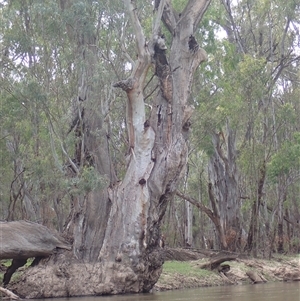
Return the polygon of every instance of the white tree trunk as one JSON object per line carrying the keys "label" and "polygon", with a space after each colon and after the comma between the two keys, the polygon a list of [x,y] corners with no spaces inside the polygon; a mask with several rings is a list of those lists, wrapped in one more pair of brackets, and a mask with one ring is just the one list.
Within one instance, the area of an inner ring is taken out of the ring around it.
{"label": "white tree trunk", "polygon": [[[147,43],[137,16],[137,11],[133,1],[123,0],[129,11],[136,38],[138,57],[130,77],[126,80],[118,82],[114,85],[123,89],[127,95],[127,124],[130,150],[128,168],[122,181],[118,182],[110,175],[110,187],[102,190],[96,190],[83,197],[74,199],[74,208],[69,224],[68,234],[73,241],[73,257],[68,259],[65,253],[59,254],[42,265],[28,271],[18,284],[17,289],[19,295],[33,298],[67,296],[112,294],[130,292],[146,292],[151,289],[160,276],[163,262],[162,250],[159,245],[160,235],[160,223],[163,217],[168,203],[174,196],[177,186],[186,166],[188,151],[186,141],[192,109],[187,103],[194,73],[199,64],[206,59],[206,54],[198,45],[193,35],[210,1],[189,1],[180,18],[173,10],[169,1],[155,1],[155,17],[153,33],[151,41]],[[160,81],[160,89],[154,101],[150,119],[146,123],[143,91],[145,78],[152,61],[156,66],[156,74]],[[159,35],[159,26],[162,15],[165,25],[172,34],[173,38],[168,62],[162,39]],[[99,168],[99,172],[112,175],[111,164],[106,164],[107,170]],[[93,153],[96,161],[108,154],[107,150],[103,154]],[[89,152],[94,151],[93,143],[88,140],[85,145],[90,146]]]}

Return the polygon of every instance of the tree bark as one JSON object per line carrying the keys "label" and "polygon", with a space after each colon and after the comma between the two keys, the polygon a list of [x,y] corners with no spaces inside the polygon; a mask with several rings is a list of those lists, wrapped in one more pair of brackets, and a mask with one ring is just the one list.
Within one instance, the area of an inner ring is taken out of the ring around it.
{"label": "tree bark", "polygon": [[261,163],[258,182],[257,193],[257,199],[253,201],[251,213],[251,217],[246,246],[245,245],[245,250],[247,250],[249,254],[252,250],[255,258],[257,255],[257,250],[258,244],[257,246],[258,231],[259,211],[261,203],[263,196],[263,190],[265,181],[266,173],[266,163],[265,161]]}
{"label": "tree bark", "polygon": [[240,219],[240,200],[238,186],[238,172],[236,163],[237,155],[235,137],[235,133],[227,122],[225,134],[222,132],[213,134],[213,142],[214,152],[210,159],[208,170],[209,180],[209,197],[214,215],[219,218],[220,229],[217,229],[219,236],[220,244],[220,248],[224,250],[230,249],[232,251],[236,251],[238,246],[239,236],[241,232]]}
{"label": "tree bark", "polygon": [[185,231],[185,246],[188,247],[192,247],[193,245],[193,231],[192,233],[193,225],[193,210],[191,203],[190,203],[187,201],[185,201],[185,217],[184,221]]}

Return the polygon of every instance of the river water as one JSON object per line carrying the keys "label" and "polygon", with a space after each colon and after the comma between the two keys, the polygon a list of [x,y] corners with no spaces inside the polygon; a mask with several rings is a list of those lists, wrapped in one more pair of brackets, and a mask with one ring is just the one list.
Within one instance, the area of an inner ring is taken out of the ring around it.
{"label": "river water", "polygon": [[146,294],[124,295],[91,297],[69,298],[62,298],[52,299],[55,301],[186,301],[184,300],[193,301],[269,301],[300,301],[300,282],[287,283],[279,282],[278,283],[274,283],[251,285],[228,286],[178,290],[163,292],[158,292]]}

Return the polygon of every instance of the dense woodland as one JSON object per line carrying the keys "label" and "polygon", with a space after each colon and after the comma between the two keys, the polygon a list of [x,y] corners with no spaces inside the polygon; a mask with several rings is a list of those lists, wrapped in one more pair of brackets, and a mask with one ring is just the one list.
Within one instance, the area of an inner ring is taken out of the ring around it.
{"label": "dense woodland", "polygon": [[[196,69],[192,85],[186,87],[188,98],[182,124],[188,148],[188,162],[180,174],[181,178],[172,194],[163,200],[164,211],[158,218],[162,235],[166,245],[230,250],[269,257],[272,252],[300,252],[300,6],[298,0],[214,0],[209,6],[200,23],[189,38],[189,50],[198,51],[199,45],[207,52],[207,60]],[[25,0],[0,1],[0,109],[0,219],[10,221],[25,219],[43,224],[60,232],[79,231],[75,221],[88,205],[82,205],[87,196],[110,188],[123,180],[128,168],[134,142],[128,105],[123,80],[131,75],[137,58],[136,34],[123,4],[114,0],[49,0],[45,1]],[[144,128],[151,126],[155,104],[154,99],[168,77],[157,76],[165,71],[152,66],[145,76],[143,91],[145,109]],[[152,33],[153,2],[137,0],[135,13],[146,36]],[[166,15],[159,34],[163,42],[163,51],[168,56],[172,39],[171,27]],[[176,18],[180,19],[187,0],[165,1],[172,4]],[[109,211],[109,207],[103,207],[99,219]],[[171,72],[182,67],[173,65]],[[142,178],[139,184],[144,185],[147,179]]]}

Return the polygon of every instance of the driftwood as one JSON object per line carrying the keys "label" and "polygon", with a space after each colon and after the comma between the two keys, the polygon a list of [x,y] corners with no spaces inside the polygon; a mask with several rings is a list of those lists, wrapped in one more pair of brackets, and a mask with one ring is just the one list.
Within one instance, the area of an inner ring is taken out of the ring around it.
{"label": "driftwood", "polygon": [[52,254],[56,248],[71,249],[69,244],[61,237],[44,226],[39,224],[26,221],[16,221],[12,222],[0,222],[0,259],[16,259],[36,257],[46,257]]}
{"label": "driftwood", "polygon": [[264,277],[260,275],[256,272],[254,271],[247,271],[246,274],[252,281],[255,284],[267,282],[267,281]]}
{"label": "driftwood", "polygon": [[226,272],[220,271],[219,270],[219,275],[220,275],[222,279],[225,279],[223,280],[231,284],[236,284],[236,282],[227,277]]}
{"label": "driftwood", "polygon": [[9,290],[4,288],[0,286],[0,292],[4,293],[5,295],[11,299],[16,300],[20,299],[19,296],[18,296]]}
{"label": "driftwood", "polygon": [[289,268],[285,267],[281,268],[276,271],[275,275],[281,277],[283,281],[300,281],[300,269],[298,264],[297,268],[293,268],[297,265],[289,264],[293,267]]}
{"label": "driftwood", "polygon": [[221,273],[225,274],[230,271],[230,265],[226,264],[222,264],[224,265],[219,265],[217,269],[219,273]]}
{"label": "driftwood", "polygon": [[28,258],[32,258],[35,257],[34,263],[38,262],[39,258],[47,257],[53,253],[58,248],[66,249],[70,250],[71,248],[69,244],[60,236],[42,225],[26,221],[15,221],[13,222],[0,222],[0,259],[13,259],[11,266],[8,267],[3,279],[4,286],[8,284],[14,272],[20,267],[26,264]]}
{"label": "driftwood", "polygon": [[[206,263],[202,265],[201,266],[202,269],[213,270],[218,269],[221,263],[228,261],[236,260],[239,256],[239,254],[227,252],[219,252],[219,253],[211,257],[210,262]],[[229,271],[230,267],[228,264],[226,268],[227,268]]]}
{"label": "driftwood", "polygon": [[167,246],[164,250],[164,258],[166,261],[170,260],[183,261],[198,260],[203,258],[204,257],[203,254],[200,253],[193,250],[180,248],[167,248]]}

